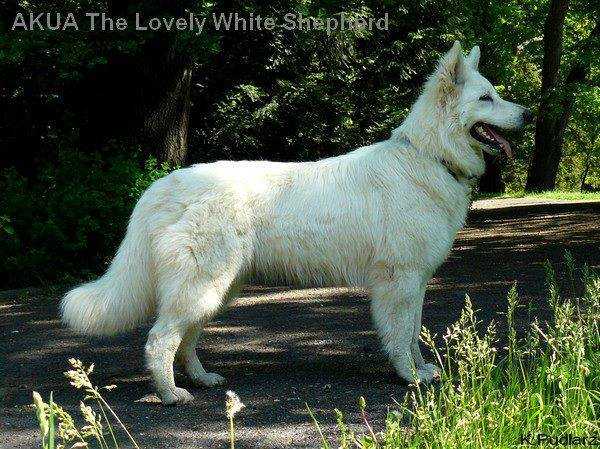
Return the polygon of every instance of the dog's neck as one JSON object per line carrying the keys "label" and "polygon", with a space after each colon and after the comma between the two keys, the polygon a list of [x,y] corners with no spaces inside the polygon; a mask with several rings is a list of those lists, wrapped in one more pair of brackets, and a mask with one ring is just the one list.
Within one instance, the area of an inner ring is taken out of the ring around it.
{"label": "dog's neck", "polygon": [[441,160],[441,164],[445,167],[449,174],[458,182],[471,184],[475,182],[478,178],[477,176],[470,176],[466,174],[461,171],[454,168],[451,163],[445,160]]}
{"label": "dog's neck", "polygon": [[[479,178],[476,176],[469,175],[463,172],[458,168],[454,167],[452,163],[444,159],[436,159],[440,164],[444,166],[447,171],[457,182],[471,184],[475,182]],[[404,147],[406,147],[413,151],[419,152],[418,148],[413,145],[409,138],[401,133],[396,133],[394,137],[398,143]]]}
{"label": "dog's neck", "polygon": [[439,100],[432,98],[434,94],[427,87],[421,95],[400,127],[393,131],[391,139],[396,140],[407,140],[415,152],[424,157],[438,161],[445,166],[455,179],[472,181],[482,176],[485,169],[485,165],[481,151],[472,147],[468,138],[460,126],[456,112],[456,105],[452,104],[452,99],[448,99],[443,107],[439,105]]}

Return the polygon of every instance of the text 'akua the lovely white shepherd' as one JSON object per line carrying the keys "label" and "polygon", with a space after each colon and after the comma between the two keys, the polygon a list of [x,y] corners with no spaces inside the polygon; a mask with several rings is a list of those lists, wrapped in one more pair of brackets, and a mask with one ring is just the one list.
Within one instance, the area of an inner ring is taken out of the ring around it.
{"label": "text 'akua the lovely white shepherd'", "polygon": [[471,185],[485,171],[482,151],[511,154],[510,146],[498,130],[519,128],[533,119],[529,110],[503,99],[478,71],[479,47],[474,47],[466,58],[458,42],[443,56],[403,124],[392,132],[391,138],[337,157],[302,163],[280,163],[261,161],[219,162],[180,169],[153,183],[139,200],[131,216],[126,235],[108,271],[101,278],[71,290],[61,302],[63,320],[75,330],[87,334],[113,334],[130,329],[152,316],[157,316],[145,347],[147,362],[160,397],[167,404],[190,401],[193,395],[174,384],[173,361],[180,361],[193,381],[205,385],[216,385],[225,381],[219,374],[207,372],[196,355],[196,343],[203,326],[238,292],[243,282],[282,282],[302,286],[346,285],[366,288],[371,298],[372,317],[384,347],[399,376],[407,380],[431,381],[438,374],[437,367],[424,361],[419,348],[422,306],[427,283],[448,254],[458,230],[463,226],[470,203]]}

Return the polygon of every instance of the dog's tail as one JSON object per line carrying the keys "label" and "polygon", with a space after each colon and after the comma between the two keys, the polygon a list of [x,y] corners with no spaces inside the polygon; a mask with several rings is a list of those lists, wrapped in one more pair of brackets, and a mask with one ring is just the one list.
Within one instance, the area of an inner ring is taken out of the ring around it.
{"label": "dog's tail", "polygon": [[61,313],[63,321],[75,331],[89,335],[111,335],[131,329],[142,322],[153,313],[155,306],[155,288],[152,281],[150,243],[138,205],[132,215],[125,237],[107,272],[97,280],[82,285],[68,292],[61,302]]}

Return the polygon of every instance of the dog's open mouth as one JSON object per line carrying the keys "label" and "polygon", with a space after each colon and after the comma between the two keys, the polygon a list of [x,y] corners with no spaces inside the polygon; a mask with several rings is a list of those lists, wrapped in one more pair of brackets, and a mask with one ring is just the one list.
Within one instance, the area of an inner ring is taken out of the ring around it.
{"label": "dog's open mouth", "polygon": [[473,138],[485,145],[498,151],[502,151],[510,158],[514,157],[513,156],[512,150],[509,142],[505,138],[501,136],[498,129],[492,125],[481,122],[477,122],[470,128],[470,133]]}

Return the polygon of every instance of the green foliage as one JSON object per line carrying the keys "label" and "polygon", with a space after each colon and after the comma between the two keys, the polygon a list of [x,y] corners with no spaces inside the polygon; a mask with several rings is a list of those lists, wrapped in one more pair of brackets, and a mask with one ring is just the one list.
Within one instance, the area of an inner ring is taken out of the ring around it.
{"label": "green foliage", "polygon": [[[244,42],[237,41],[235,50],[227,55],[227,72],[230,83],[216,95],[210,82],[213,71],[221,77],[224,68],[211,59],[199,69],[209,81],[205,91],[197,94],[200,99],[208,99],[213,106],[202,111],[200,125],[195,127],[190,144],[193,159],[203,161],[224,157],[236,159],[252,158],[286,160],[311,159],[343,153],[349,149],[387,137],[392,129],[400,123],[440,53],[446,50],[454,39],[461,39],[465,46],[480,45],[482,49],[481,70],[496,86],[503,96],[535,110],[539,101],[543,52],[543,28],[549,2],[536,0],[500,2],[467,1],[417,2],[394,1],[384,4],[364,0],[341,5],[335,2],[308,2],[303,4],[304,11],[311,16],[331,15],[336,12],[373,17],[389,14],[389,32],[354,30],[331,33],[314,31],[288,33],[278,30]],[[579,85],[576,92],[577,103],[566,134],[565,155],[558,182],[559,188],[578,191],[588,153],[593,155],[587,179],[592,186],[599,186],[598,142],[597,117],[600,112],[600,98],[596,80],[600,65],[592,61],[592,83]],[[565,29],[564,56],[565,72],[577,57],[595,22],[590,5],[583,1],[572,4]],[[503,174],[510,191],[524,187],[527,168],[533,149],[533,129],[511,135],[517,159],[509,164]],[[257,13],[267,11],[269,6],[250,3],[248,7]],[[290,1],[290,9],[302,9]]]}
{"label": "green foliage", "polygon": [[[431,1],[319,0],[247,1],[241,3],[188,1],[183,3],[140,0],[124,5],[103,0],[19,1],[19,9],[25,12],[70,11],[81,17],[87,10],[130,15],[135,10],[167,17],[188,10],[198,15],[237,10],[241,13],[281,18],[287,12],[300,12],[307,17],[326,18],[342,12],[353,17],[380,18],[388,14],[388,30],[294,31],[277,28],[271,31],[183,33],[164,34],[128,31],[114,33],[34,31],[0,32],[0,146],[3,150],[0,186],[5,194],[0,200],[0,248],[7,256],[0,264],[0,285],[30,285],[98,272],[112,255],[135,197],[144,186],[143,174],[163,168],[141,167],[140,160],[150,154],[146,145],[133,155],[129,124],[130,101],[124,77],[136,87],[137,77],[126,71],[143,64],[147,52],[163,38],[194,64],[188,147],[188,163],[232,159],[309,160],[335,155],[388,137],[391,130],[400,124],[441,53],[457,38],[467,47],[477,44],[482,47],[481,70],[506,97],[534,109],[539,102],[540,70],[543,54],[543,27],[550,0],[453,0]],[[576,100],[566,133],[558,186],[562,190],[578,190],[583,185],[600,188],[600,130],[597,118],[600,113],[600,64],[592,59],[589,83],[580,83],[572,93]],[[579,56],[596,22],[594,5],[588,0],[572,1],[565,25],[562,77]],[[511,136],[517,160],[508,164],[502,174],[510,192],[522,191],[533,146],[532,130]],[[101,104],[106,92],[124,104]],[[148,99],[155,89],[147,87],[134,94]],[[104,124],[101,118],[116,116]]]}
{"label": "green foliage", "polygon": [[[309,160],[339,154],[362,145],[388,137],[391,130],[399,125],[418,93],[421,85],[434,66],[440,54],[450,46],[452,37],[449,27],[454,1],[424,2],[397,1],[387,4],[367,0],[350,3],[320,2],[289,3],[289,10],[301,11],[309,17],[330,17],[338,13],[366,18],[382,18],[387,12],[389,20],[389,31],[357,29],[328,33],[324,30],[287,31],[282,29],[261,33],[259,38],[235,42],[236,46],[227,57],[227,68],[212,59],[198,69],[209,82],[204,92],[198,93],[198,99],[211,101],[214,106],[202,112],[202,121],[192,134],[190,150],[193,159],[204,161],[223,157],[235,159]],[[223,77],[224,69],[230,81],[216,97],[210,82],[213,76]],[[251,7],[256,14],[274,15],[269,6],[258,2]]]}
{"label": "green foliage", "polygon": [[566,140],[563,150],[564,154],[559,173],[558,185],[564,189],[579,190],[583,181],[582,176],[585,172],[586,165],[590,166],[584,183],[597,187],[600,187],[600,146],[600,123],[597,119],[600,111],[600,87],[591,87],[587,86],[580,89],[577,94],[572,118],[567,133]]}
{"label": "green foliage", "polygon": [[27,179],[11,168],[0,171],[0,190],[4,193],[0,198],[0,252],[4,256],[0,262],[0,285],[34,285],[44,282],[69,281],[74,277],[87,277],[102,270],[110,260],[124,234],[128,218],[137,199],[150,183],[168,172],[169,168],[166,164],[160,165],[152,158],[141,164],[139,150],[128,154],[114,152],[85,154],[69,148],[64,148],[59,151],[57,162],[41,166],[39,179]]}
{"label": "green foliage", "polygon": [[432,336],[425,330],[422,335],[424,341],[433,351],[444,371],[438,386],[414,385],[396,411],[389,413],[384,431],[374,436],[368,425],[362,436],[348,430],[338,412],[337,417],[340,427],[340,447],[357,447],[362,449],[387,448],[481,448],[518,446],[522,437],[536,439],[540,433],[557,439],[566,435],[591,437],[598,434],[598,412],[600,405],[600,358],[598,350],[600,343],[600,277],[583,268],[581,275],[574,279],[575,267],[571,256],[567,254],[568,277],[572,286],[570,298],[561,297],[554,272],[551,267],[547,265],[551,321],[543,324],[535,319],[521,339],[515,327],[514,316],[518,303],[516,286],[510,290],[508,302],[508,347],[498,352],[496,326],[492,322],[484,333],[479,332],[481,325],[468,297],[459,321],[451,326],[443,337],[442,349],[437,347]]}

